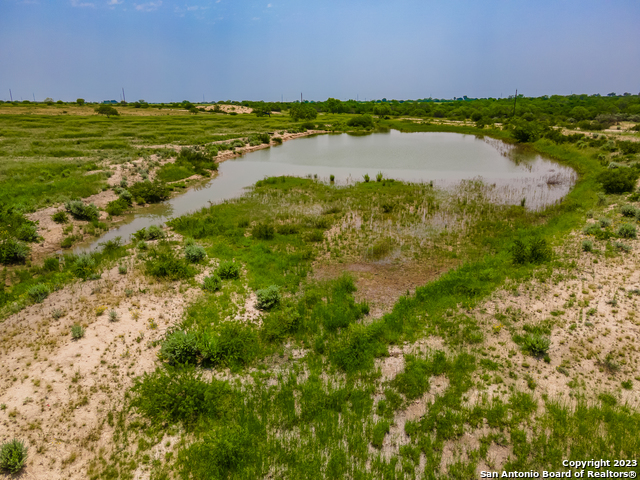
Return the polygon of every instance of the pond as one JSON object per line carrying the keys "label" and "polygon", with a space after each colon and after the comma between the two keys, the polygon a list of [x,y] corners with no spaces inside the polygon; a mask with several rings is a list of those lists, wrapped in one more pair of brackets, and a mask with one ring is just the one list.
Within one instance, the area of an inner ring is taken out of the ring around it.
{"label": "pond", "polygon": [[190,189],[183,194],[125,217],[124,223],[110,231],[89,245],[79,246],[75,252],[96,249],[99,243],[119,236],[125,239],[138,230],[199,209],[210,204],[240,196],[247,187],[268,176],[290,175],[315,177],[328,183],[330,175],[334,175],[336,186],[363,181],[363,175],[368,174],[373,182],[379,171],[384,177],[413,182],[431,182],[440,188],[454,188],[461,180],[470,179],[480,180],[493,187],[488,190],[491,201],[507,204],[520,204],[524,198],[527,209],[539,209],[560,201],[570,190],[578,177],[573,170],[523,148],[506,144],[498,140],[454,133],[402,133],[392,129],[388,132],[357,136],[345,134],[318,135],[300,138],[277,146],[252,152],[220,164],[218,175],[204,185]]}

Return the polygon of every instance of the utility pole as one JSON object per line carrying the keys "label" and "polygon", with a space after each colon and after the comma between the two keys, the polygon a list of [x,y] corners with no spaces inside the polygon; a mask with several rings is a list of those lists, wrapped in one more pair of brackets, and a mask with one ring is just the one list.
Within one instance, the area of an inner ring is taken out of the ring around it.
{"label": "utility pole", "polygon": [[36,103],[35,99],[35,95],[32,91],[33,99],[34,103]]}
{"label": "utility pole", "polygon": [[13,102],[11,89],[9,89],[10,93],[11,102]]}
{"label": "utility pole", "polygon": [[122,88],[122,92],[123,100],[126,104],[126,100],[124,88]]}
{"label": "utility pole", "polygon": [[300,103],[302,104],[303,100],[302,91],[301,93],[301,99]]}
{"label": "utility pole", "polygon": [[517,88],[516,91],[514,99],[514,106],[513,115],[511,116],[515,116],[516,110],[516,105],[518,93],[517,92]]}

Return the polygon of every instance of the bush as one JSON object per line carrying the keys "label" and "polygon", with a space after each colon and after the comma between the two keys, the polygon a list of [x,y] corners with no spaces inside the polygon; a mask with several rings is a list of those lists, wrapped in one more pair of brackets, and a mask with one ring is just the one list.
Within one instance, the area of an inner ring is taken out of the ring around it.
{"label": "bush", "polygon": [[386,435],[390,430],[390,425],[388,421],[382,420],[375,424],[373,429],[372,442],[371,442],[374,447],[378,449],[382,448],[383,442]]}
{"label": "bush", "polygon": [[316,109],[312,106],[308,104],[302,103],[292,105],[289,111],[289,115],[296,121],[301,120],[312,120],[317,117],[317,113]]}
{"label": "bush", "polygon": [[620,225],[620,226],[617,230],[617,235],[622,238],[636,238],[637,234],[635,225],[628,223],[627,223]]}
{"label": "bush", "polygon": [[48,296],[50,292],[49,287],[45,284],[36,284],[28,289],[27,293],[30,298],[34,301],[39,303],[45,300]]}
{"label": "bush", "polygon": [[523,343],[523,350],[534,356],[541,356],[547,353],[550,346],[550,341],[549,337],[543,335],[538,333],[530,333],[525,336]]}
{"label": "bush", "polygon": [[258,290],[256,293],[257,296],[256,307],[261,310],[269,310],[276,306],[281,301],[281,297],[279,287],[275,285],[272,285],[264,289]]}
{"label": "bush", "polygon": [[320,230],[314,229],[314,230],[307,232],[304,236],[304,240],[307,242],[320,242],[324,240],[323,232]]}
{"label": "bush", "polygon": [[374,124],[373,119],[371,115],[365,114],[360,116],[351,118],[347,121],[347,125],[352,127],[373,128]]}
{"label": "bush", "polygon": [[261,333],[264,338],[268,341],[279,341],[296,332],[300,327],[302,318],[299,312],[293,308],[283,308],[271,312],[267,317],[263,319],[263,325]]}
{"label": "bush", "polygon": [[618,194],[633,191],[638,177],[638,172],[634,169],[623,167],[622,168],[608,169],[599,174],[597,178],[598,182],[601,183],[606,194]]}
{"label": "bush", "polygon": [[110,216],[116,216],[120,215],[130,208],[131,204],[121,197],[115,200],[108,203],[105,209]]}
{"label": "bush", "polygon": [[159,203],[169,198],[170,190],[166,184],[157,180],[152,182],[148,181],[137,182],[128,189],[135,200],[139,203]]}
{"label": "bush", "polygon": [[159,278],[166,278],[172,280],[185,279],[195,276],[195,271],[184,259],[180,259],[176,257],[173,251],[152,251],[150,254],[145,266],[147,275]]}
{"label": "bush", "polygon": [[607,228],[611,226],[612,225],[612,221],[611,219],[606,217],[603,217],[598,220],[598,222],[600,227],[603,228]]}
{"label": "bush", "polygon": [[263,133],[261,134],[254,134],[249,136],[248,139],[250,146],[255,146],[263,144],[269,144],[271,139],[270,135],[267,133]]}
{"label": "bush", "polygon": [[545,239],[533,239],[529,245],[520,240],[516,240],[512,249],[513,260],[515,264],[540,263],[550,260],[552,253],[551,247],[550,247]]}
{"label": "bush", "polygon": [[636,215],[636,209],[633,205],[627,204],[628,205],[624,205],[621,209],[621,214],[626,217],[635,217]]}
{"label": "bush", "polygon": [[75,324],[71,327],[71,331],[72,339],[77,340],[84,337],[85,333],[85,332],[84,328],[80,325],[79,324]]}
{"label": "bush", "polygon": [[190,167],[198,174],[204,176],[210,176],[209,170],[218,170],[218,165],[213,158],[212,152],[207,152],[207,153],[191,148],[183,148],[177,156],[175,164],[178,166]]}
{"label": "bush", "polygon": [[102,115],[106,115],[108,119],[111,116],[119,116],[119,113],[117,109],[109,105],[102,104],[104,105],[101,105],[95,109],[96,113]]}
{"label": "bush", "polygon": [[198,263],[206,258],[206,252],[202,246],[193,244],[194,245],[187,245],[184,250],[185,256],[188,262],[194,263]]}
{"label": "bush", "polygon": [[264,240],[270,240],[274,238],[275,233],[275,229],[272,224],[264,223],[259,223],[252,228],[252,236],[257,239]]}
{"label": "bush", "polygon": [[593,242],[589,240],[583,240],[582,245],[582,251],[587,252],[592,252],[593,250]]}
{"label": "bush", "polygon": [[68,222],[68,218],[65,212],[63,211],[58,211],[52,215],[52,219],[55,223],[62,224],[66,223]]}
{"label": "bush", "polygon": [[282,235],[291,235],[299,233],[299,229],[298,225],[289,223],[287,224],[279,225],[277,228],[277,232]]}
{"label": "bush", "polygon": [[160,358],[172,365],[180,364],[181,365],[197,363],[198,349],[197,345],[198,341],[196,334],[192,332],[186,332],[178,330],[170,334],[163,343],[159,354]]}
{"label": "bush", "polygon": [[225,365],[235,368],[249,364],[257,354],[258,350],[258,338],[254,329],[238,322],[232,321],[228,321],[222,323],[216,332],[203,334],[199,343],[199,347],[202,358],[203,364],[210,366]]}
{"label": "bush", "polygon": [[22,440],[14,439],[13,440],[3,443],[0,449],[0,470],[14,474],[18,472],[26,465],[27,455],[27,448]]}
{"label": "bush", "polygon": [[71,269],[77,277],[85,279],[92,275],[94,272],[96,265],[95,259],[89,254],[80,254],[76,259]]}
{"label": "bush", "polygon": [[43,267],[45,271],[54,272],[55,272],[59,271],[60,267],[59,261],[58,257],[49,257],[45,259]]}
{"label": "bush", "polygon": [[160,227],[155,225],[152,225],[147,228],[142,228],[144,229],[139,230],[133,234],[134,238],[141,241],[148,240],[156,240],[161,239],[165,237],[164,231]]}
{"label": "bush", "polygon": [[222,279],[236,279],[240,277],[240,265],[232,261],[222,261],[216,270],[216,274]]}
{"label": "bush", "polygon": [[205,277],[203,283],[202,287],[205,291],[214,292],[220,290],[222,283],[220,276],[214,273],[213,275]]}
{"label": "bush", "polygon": [[69,201],[65,203],[65,208],[75,219],[91,221],[92,220],[98,220],[99,214],[97,207],[93,204],[86,205],[80,200],[75,200],[73,201]]}
{"label": "bush", "polygon": [[10,238],[4,238],[0,243],[0,264],[15,264],[24,263],[28,258],[30,251],[28,246],[24,243],[14,238],[8,237]]}

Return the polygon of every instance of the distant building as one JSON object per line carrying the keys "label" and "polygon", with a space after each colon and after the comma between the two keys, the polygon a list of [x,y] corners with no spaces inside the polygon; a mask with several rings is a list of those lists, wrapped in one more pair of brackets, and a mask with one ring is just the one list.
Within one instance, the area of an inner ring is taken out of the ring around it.
{"label": "distant building", "polygon": [[106,100],[101,103],[105,104],[115,104],[119,103],[115,100]]}

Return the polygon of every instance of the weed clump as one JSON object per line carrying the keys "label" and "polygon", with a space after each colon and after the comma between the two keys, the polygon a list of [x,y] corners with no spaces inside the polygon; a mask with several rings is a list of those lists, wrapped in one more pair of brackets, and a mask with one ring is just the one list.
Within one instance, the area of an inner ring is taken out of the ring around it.
{"label": "weed clump", "polygon": [[257,299],[256,304],[256,308],[263,310],[269,310],[279,304],[281,300],[281,296],[280,292],[279,287],[275,285],[272,285],[264,289],[258,290],[256,293]]}
{"label": "weed clump", "polygon": [[203,247],[195,244],[191,244],[186,246],[184,250],[185,256],[188,262],[193,263],[198,263],[206,258],[206,253]]}
{"label": "weed clump", "polygon": [[215,292],[221,289],[222,283],[220,276],[214,273],[214,274],[210,276],[206,276],[203,281],[203,285],[202,286],[203,290],[210,292]]}
{"label": "weed clump", "polygon": [[264,223],[259,223],[252,228],[252,236],[257,239],[262,240],[270,240],[274,238],[275,234],[275,229],[272,224]]}
{"label": "weed clump", "polygon": [[627,238],[629,239],[637,237],[637,233],[635,225],[628,223],[620,225],[616,232],[617,235],[622,238]]}
{"label": "weed clump", "polygon": [[75,275],[79,278],[86,279],[94,274],[96,266],[95,259],[89,254],[82,254],[77,256],[73,265],[71,269]]}
{"label": "weed clump", "polygon": [[58,211],[52,215],[52,219],[55,223],[62,224],[66,223],[68,222],[68,218],[67,214],[63,211]]}
{"label": "weed clump", "polygon": [[520,265],[530,263],[534,263],[538,264],[550,260],[553,252],[545,239],[534,239],[528,244],[520,240],[516,240],[512,248],[513,262]]}
{"label": "weed clump", "polygon": [[28,450],[23,441],[14,438],[11,440],[2,444],[0,448],[0,470],[14,474],[20,471],[26,464]]}
{"label": "weed clump", "polygon": [[79,324],[75,324],[71,327],[71,331],[72,339],[74,340],[78,340],[84,337],[85,333],[85,329],[80,325]]}
{"label": "weed clump", "polygon": [[621,209],[621,214],[625,217],[635,217],[637,212],[637,209],[632,205],[630,204],[626,204],[628,205],[624,205]]}
{"label": "weed clump", "polygon": [[142,241],[146,240],[148,241],[161,239],[165,237],[165,233],[160,227],[155,225],[152,225],[147,228],[143,228],[134,233],[133,235],[137,240]]}
{"label": "weed clump", "polygon": [[14,238],[9,237],[1,240],[0,243],[0,264],[18,264],[25,263],[29,255],[30,251],[29,247],[24,243]]}
{"label": "weed clump", "polygon": [[154,182],[146,181],[136,183],[129,188],[131,195],[135,198],[137,203],[141,204],[150,203],[148,204],[162,202],[168,198],[170,193],[169,187],[165,183],[155,180]]}
{"label": "weed clump", "polygon": [[198,340],[195,332],[186,332],[179,330],[170,334],[163,343],[160,352],[160,358],[166,361],[171,365],[197,364],[198,348],[197,344]]}
{"label": "weed clump", "polygon": [[147,274],[154,277],[161,278],[166,278],[172,280],[185,279],[195,276],[195,270],[189,265],[185,259],[177,258],[175,254],[172,250],[152,250],[149,255],[145,265]]}
{"label": "weed clump", "polygon": [[230,261],[222,261],[216,270],[216,274],[222,279],[235,279],[239,278],[240,274],[240,268],[238,264],[234,262]]}
{"label": "weed clump", "polygon": [[583,240],[582,243],[582,251],[587,252],[592,252],[593,250],[593,242],[590,240]]}
{"label": "weed clump", "polygon": [[29,288],[27,292],[29,296],[34,302],[39,303],[45,300],[48,296],[50,292],[49,287],[45,284],[40,283]]}
{"label": "weed clump", "polygon": [[65,203],[65,207],[66,211],[70,213],[75,219],[91,221],[92,220],[97,220],[99,216],[98,208],[93,204],[85,204],[80,200],[73,200]]}
{"label": "weed clump", "polygon": [[550,345],[550,338],[539,333],[529,333],[524,337],[523,342],[522,349],[526,352],[533,356],[539,356],[546,355],[549,349]]}

